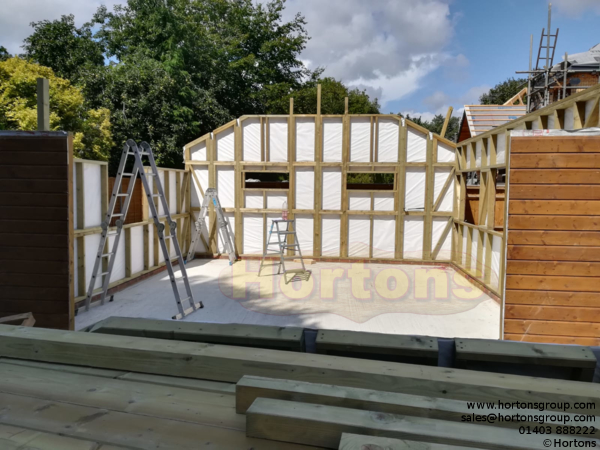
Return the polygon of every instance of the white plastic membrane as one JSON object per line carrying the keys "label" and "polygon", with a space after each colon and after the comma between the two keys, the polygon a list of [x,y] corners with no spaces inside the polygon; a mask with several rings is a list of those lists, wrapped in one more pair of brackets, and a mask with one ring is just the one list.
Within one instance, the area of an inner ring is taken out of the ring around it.
{"label": "white plastic membrane", "polygon": [[322,118],[323,144],[323,162],[340,162],[342,158],[343,127],[342,118]]}
{"label": "white plastic membrane", "polygon": [[371,210],[371,197],[370,193],[366,192],[353,192],[349,189],[348,194],[349,210]]}
{"label": "white plastic membrane", "polygon": [[315,118],[299,118],[301,117],[295,119],[296,127],[296,161],[315,161]]}
{"label": "white plastic membrane", "polygon": [[348,257],[369,257],[370,237],[370,218],[367,216],[360,216],[353,215],[349,216],[348,237]]}
{"label": "white plastic membrane", "polygon": [[243,226],[243,254],[263,254],[263,218],[262,214],[244,213],[242,218]]}
{"label": "white plastic membrane", "polygon": [[342,173],[340,168],[329,167],[323,168],[322,187],[322,210],[341,210],[341,196],[342,188],[341,184],[342,180]]}
{"label": "white plastic membrane", "polygon": [[245,208],[260,209],[264,209],[264,203],[263,196],[262,192],[256,191],[245,191]]}
{"label": "white plastic membrane", "polygon": [[374,195],[374,211],[394,211],[394,192],[375,192]]}
{"label": "white plastic membrane", "polygon": [[446,144],[438,141],[437,162],[455,162],[455,149]]}
{"label": "white plastic membrane", "polygon": [[177,182],[177,172],[169,172],[169,211],[172,215],[177,213],[177,191],[178,187]]}
{"label": "white plastic membrane", "polygon": [[[204,192],[209,187],[208,182],[209,176],[208,167],[202,166],[203,167],[195,166],[193,168],[195,174]],[[191,207],[200,207],[203,201],[203,197],[200,190],[197,185],[195,181],[192,176],[191,187]]]}
{"label": "white plastic membrane", "polygon": [[313,256],[314,223],[314,219],[311,215],[307,215],[295,214],[297,237],[299,241],[301,251],[303,256]]}
{"label": "white plastic membrane", "polygon": [[370,162],[371,136],[371,121],[370,117],[357,117],[350,119],[350,161],[355,162]]}
{"label": "white plastic membrane", "polygon": [[228,128],[215,135],[216,147],[216,159],[219,161],[234,161],[235,148],[234,139],[234,127],[232,126]]}
{"label": "white plastic membrane", "polygon": [[426,176],[426,171],[425,167],[407,167],[406,170],[405,199],[405,210],[424,210],[425,202]]}
{"label": "white plastic membrane", "polygon": [[504,163],[506,159],[506,135],[503,131],[497,135],[496,152],[497,153],[496,160],[497,164]]}
{"label": "white plastic membrane", "polygon": [[395,226],[396,222],[394,216],[374,216],[373,221],[373,258],[394,258],[395,254]]}
{"label": "white plastic membrane", "polygon": [[[432,241],[431,250],[435,249],[448,223],[448,218],[444,217],[432,217]],[[452,242],[452,229],[450,229],[445,238],[440,249],[439,253],[437,255],[436,260],[451,260]]]}
{"label": "white plastic membrane", "polygon": [[338,257],[340,254],[340,233],[341,221],[339,215],[326,215],[321,215],[321,225],[322,239],[321,250],[322,256],[333,256]]}
{"label": "white plastic membrane", "polygon": [[[86,293],[89,286],[90,282],[98,248],[100,243],[100,234],[93,234],[84,236],[84,243],[86,251],[84,255],[85,263],[85,287]],[[93,288],[98,288],[102,286],[101,277],[97,277],[95,287]]]}
{"label": "white plastic membrane", "polygon": [[477,266],[477,258],[478,246],[479,230],[473,229],[472,232],[472,237],[471,258],[471,270],[476,270]]}
{"label": "white plastic membrane", "polygon": [[575,105],[572,106],[567,108],[566,108],[564,116],[564,130],[573,130],[574,126],[574,111]]}
{"label": "white plastic membrane", "polygon": [[[224,213],[224,215],[226,219],[229,223],[231,227],[232,235],[232,239],[234,243],[234,247],[235,245],[235,213]],[[220,237],[217,239],[218,243],[218,248],[220,253],[225,254],[226,254],[226,250],[224,245]]]}
{"label": "white plastic membrane", "polygon": [[399,128],[399,122],[397,119],[387,118],[378,118],[378,143],[377,158],[378,162],[398,162]]}
{"label": "white plastic membrane", "polygon": [[466,168],[471,168],[471,147],[472,146],[468,145],[466,147],[465,145],[466,153]]}
{"label": "white plastic membrane", "polygon": [[191,160],[198,161],[206,161],[207,159],[206,145],[206,141],[202,141],[202,142],[196,144],[190,147],[189,152],[190,150],[190,156]]}
{"label": "white plastic membrane", "polygon": [[312,210],[314,207],[314,168],[310,167],[304,168],[298,167],[296,170],[296,196],[295,209],[299,209]]}
{"label": "white plastic membrane", "polygon": [[261,161],[261,133],[260,118],[247,118],[242,123],[242,153],[243,161],[252,162]]}
{"label": "white plastic membrane", "polygon": [[235,192],[234,188],[235,182],[235,171],[234,167],[222,166],[218,166],[216,171],[217,185],[217,191],[220,203],[223,208],[233,208],[235,205]]}
{"label": "white plastic membrane", "polygon": [[[72,177],[72,189],[73,201],[73,205],[77,205],[77,188],[76,190],[77,182],[77,173],[76,166],[77,165],[73,164]],[[77,230],[77,207],[72,208],[73,214],[73,228]],[[85,179],[84,181],[84,190],[85,188]],[[78,292],[76,288],[75,292]],[[75,250],[75,254],[77,254],[76,252]],[[74,265],[75,267],[78,265]]]}
{"label": "white plastic membrane", "polygon": [[499,285],[500,261],[501,251],[502,238],[498,236],[493,236],[492,245],[491,270],[491,285],[497,288]]}
{"label": "white plastic membrane", "polygon": [[589,118],[591,113],[592,113],[594,105],[595,105],[595,99],[591,99],[585,102],[585,122]]}
{"label": "white plastic membrane", "polygon": [[482,167],[482,140],[478,140],[476,143],[476,167],[478,168]]}
{"label": "white plastic membrane", "polygon": [[[283,192],[267,192],[267,209],[283,209],[283,204],[288,202],[288,198],[287,193]],[[289,209],[289,205],[287,205],[287,209]]]}
{"label": "white plastic membrane", "polygon": [[427,144],[427,140],[425,134],[410,127],[408,127],[407,132],[407,162],[426,162]]}
{"label": "white plastic membrane", "polygon": [[100,226],[102,222],[101,201],[101,165],[97,164],[91,164],[83,163],[84,195],[84,228]]}
{"label": "white plastic membrane", "polygon": [[269,154],[271,162],[287,162],[288,158],[288,122],[287,118],[269,118]]}
{"label": "white plastic membrane", "polygon": [[134,227],[131,227],[130,235],[131,241],[131,273],[135,274],[144,270],[144,245],[143,230],[143,226],[138,226]]}
{"label": "white plastic membrane", "polygon": [[148,262],[150,267],[152,267],[157,264],[154,260],[154,238],[155,229],[153,224],[149,224],[148,227],[149,238],[148,241]]}
{"label": "white plastic membrane", "polygon": [[465,226],[462,226],[462,241],[463,239],[462,248],[462,255],[460,255],[461,260],[463,268],[467,266],[466,265],[468,250],[467,245],[468,247],[468,238],[469,228]]}
{"label": "white plastic membrane", "polygon": [[405,216],[404,229],[404,242],[403,257],[406,259],[423,259],[424,228],[424,218],[421,216]]}
{"label": "white plastic membrane", "polygon": [[[434,205],[437,200],[451,172],[451,168],[441,167],[436,167],[434,173]],[[448,188],[443,195],[442,200],[436,211],[448,212],[452,212],[453,208],[454,190],[454,176]]]}

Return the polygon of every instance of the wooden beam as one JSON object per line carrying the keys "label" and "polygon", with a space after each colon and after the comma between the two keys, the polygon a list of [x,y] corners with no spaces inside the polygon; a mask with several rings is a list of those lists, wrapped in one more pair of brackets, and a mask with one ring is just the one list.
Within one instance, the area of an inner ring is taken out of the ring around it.
{"label": "wooden beam", "polygon": [[[402,450],[459,450],[463,447],[454,446],[443,444],[434,444],[422,442],[412,441],[404,439],[397,439],[347,433],[342,434],[339,450],[365,450],[369,449]],[[470,450],[482,450],[480,449],[472,448]]]}
{"label": "wooden beam", "polygon": [[457,170],[453,167],[438,196],[433,206],[432,211],[437,211],[449,187],[452,183],[453,179],[455,175],[455,170]]}
{"label": "wooden beam", "polygon": [[50,120],[49,97],[49,80],[45,78],[37,78],[37,131],[50,131]]}
{"label": "wooden beam", "polygon": [[453,110],[453,106],[449,106],[448,109],[444,123],[442,129],[440,133],[440,137],[444,138],[452,115]]}
{"label": "wooden beam", "polygon": [[[331,356],[186,342],[179,342],[176,347],[169,341],[147,338],[113,336],[93,333],[77,333],[65,331],[2,325],[0,329],[0,357],[7,357],[76,365],[93,365],[99,368],[116,369],[227,382],[237,382],[245,375],[286,378],[284,379],[329,383],[344,386],[464,400],[495,401],[503,399],[566,402],[600,400],[600,389],[576,382],[536,379],[521,376],[503,375],[425,366],[337,357],[333,365]],[[590,410],[596,413],[600,410],[600,402],[596,401],[597,407]]]}
{"label": "wooden beam", "polygon": [[258,398],[247,411],[246,434],[250,437],[337,449],[343,432],[350,432],[395,438],[456,445],[466,448],[479,447],[496,450],[537,449],[541,450],[546,448],[538,437],[533,435],[521,435],[518,431],[489,426],[478,427],[467,423],[459,423],[391,414],[378,415],[368,411],[271,399]]}

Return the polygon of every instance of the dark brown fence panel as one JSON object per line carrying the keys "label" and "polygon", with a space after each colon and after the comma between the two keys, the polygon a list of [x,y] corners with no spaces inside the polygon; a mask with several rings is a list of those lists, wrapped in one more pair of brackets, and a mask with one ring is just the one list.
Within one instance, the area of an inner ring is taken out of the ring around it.
{"label": "dark brown fence panel", "polygon": [[60,132],[16,132],[0,131],[0,317],[29,312],[34,314],[36,326],[63,329],[74,329],[72,274],[73,262],[72,210],[73,170],[72,139],[70,135]]}

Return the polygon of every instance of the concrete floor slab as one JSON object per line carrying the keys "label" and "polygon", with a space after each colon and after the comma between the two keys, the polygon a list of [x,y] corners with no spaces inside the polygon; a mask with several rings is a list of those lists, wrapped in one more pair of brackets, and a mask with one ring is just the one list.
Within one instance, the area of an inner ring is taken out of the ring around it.
{"label": "concrete floor slab", "polygon": [[[275,267],[264,268],[258,277],[259,261],[240,261],[230,267],[227,260],[195,260],[186,266],[195,299],[203,302],[204,308],[188,316],[183,320],[195,322],[235,323],[365,331],[398,334],[432,335],[442,337],[464,337],[498,339],[500,323],[500,307],[493,299],[471,284],[454,269],[442,266],[402,265],[358,263],[318,263],[306,266],[312,272],[308,278],[287,283],[282,275],[277,275]],[[76,329],[81,329],[111,316],[119,316],[169,319],[178,312],[166,271],[152,277],[115,294],[114,302],[93,308],[76,316]]]}

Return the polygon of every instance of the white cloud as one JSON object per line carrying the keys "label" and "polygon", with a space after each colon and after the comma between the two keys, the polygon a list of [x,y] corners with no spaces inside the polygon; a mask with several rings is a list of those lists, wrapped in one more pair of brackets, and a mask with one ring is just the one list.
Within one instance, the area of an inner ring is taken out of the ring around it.
{"label": "white cloud", "polygon": [[581,17],[585,13],[589,12],[595,14],[600,14],[600,1],[596,0],[553,0],[552,4],[559,13],[571,17]]}
{"label": "white cloud", "polygon": [[429,109],[429,111],[423,112],[412,110],[401,111],[403,115],[410,114],[411,117],[417,117],[421,116],[424,120],[431,120],[435,115],[439,114],[446,115],[449,106],[453,106],[453,116],[461,116],[464,109],[464,105],[479,104],[479,97],[484,93],[489,92],[490,86],[484,85],[473,87],[459,96],[451,96],[441,91],[437,91],[424,99],[423,102]]}
{"label": "white cloud", "polygon": [[[455,21],[451,17],[447,0],[380,0],[376,1],[352,0],[289,0],[286,4],[285,19],[289,20],[298,12],[306,17],[308,34],[311,38],[302,54],[302,59],[310,62],[309,68],[324,67],[326,76],[332,76],[354,86],[362,86],[381,93],[380,100],[383,104],[400,98],[418,89],[420,79],[451,58],[444,54],[444,48],[454,34]],[[467,58],[461,55],[456,58],[455,65],[463,68]]]}
{"label": "white cloud", "polygon": [[30,35],[32,31],[29,23],[44,20],[52,20],[59,19],[61,15],[75,14],[75,23],[79,26],[91,19],[94,12],[104,3],[110,10],[114,4],[124,2],[115,0],[2,0],[2,6],[0,10],[0,45],[6,47],[9,52],[13,54],[22,52],[21,46],[24,39]]}

